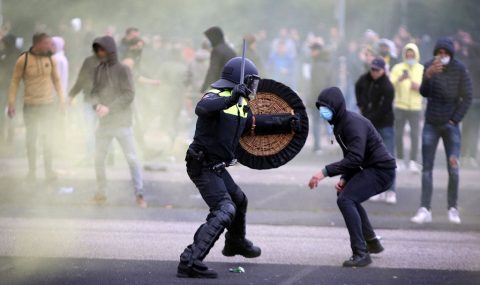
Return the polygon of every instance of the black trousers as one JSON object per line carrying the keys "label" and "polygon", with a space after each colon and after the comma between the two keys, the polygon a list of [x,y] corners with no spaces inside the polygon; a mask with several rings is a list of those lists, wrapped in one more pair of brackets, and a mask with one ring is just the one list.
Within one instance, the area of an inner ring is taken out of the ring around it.
{"label": "black trousers", "polygon": [[241,189],[234,181],[226,169],[217,170],[215,171],[206,166],[195,166],[195,163],[187,159],[187,172],[190,178],[198,189],[202,197],[210,209],[206,222],[199,227],[194,236],[193,243],[188,246],[180,256],[181,262],[188,262],[189,266],[193,265],[196,260],[203,260],[225,229],[226,227],[228,231],[225,241],[238,240],[244,239],[246,234],[245,223],[246,225],[247,198]]}
{"label": "black trousers", "polygon": [[361,203],[373,196],[388,190],[393,184],[395,177],[395,169],[389,169],[367,168],[357,173],[347,182],[343,191],[337,195],[337,204],[344,218],[350,237],[351,247],[354,254],[362,254],[367,252],[366,244],[366,240],[373,239],[376,235],[370,222],[367,214]]}

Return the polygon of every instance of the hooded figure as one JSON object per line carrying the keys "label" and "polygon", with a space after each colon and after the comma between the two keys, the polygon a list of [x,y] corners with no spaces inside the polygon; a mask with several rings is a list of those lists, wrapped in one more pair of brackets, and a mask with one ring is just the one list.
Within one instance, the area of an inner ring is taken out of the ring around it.
{"label": "hooded figure", "polygon": [[425,71],[419,93],[428,100],[425,115],[425,122],[422,137],[422,159],[423,163],[422,176],[422,191],[421,206],[411,221],[415,223],[424,223],[432,221],[431,204],[431,199],[433,191],[433,170],[436,151],[440,138],[443,141],[448,162],[447,166],[449,178],[448,183],[448,197],[447,202],[449,222],[456,224],[462,223],[457,208],[459,184],[459,161],[461,142],[460,124],[472,103],[472,84],[469,73],[465,65],[455,58],[453,41],[447,37],[442,37],[436,43],[433,54],[436,57],[425,64]]}
{"label": "hooded figure", "polygon": [[337,203],[344,218],[349,232],[353,254],[351,259],[344,262],[343,267],[357,267],[366,266],[372,262],[368,253],[380,253],[383,249],[370,223],[366,211],[360,204],[373,196],[386,191],[392,186],[395,176],[396,163],[394,158],[390,155],[382,141],[382,139],[370,121],[362,116],[347,110],[343,95],[339,88],[331,87],[322,91],[318,98],[316,105],[320,110],[322,117],[334,126],[334,135],[342,150],[344,158],[340,161],[329,164],[323,170],[312,177],[309,184],[312,189],[318,186],[318,182],[327,177],[342,176],[336,187],[338,194]]}
{"label": "hooded figure", "polygon": [[93,200],[98,203],[103,203],[106,199],[107,182],[105,164],[106,155],[112,140],[116,139],[122,148],[129,167],[136,197],[136,201],[139,206],[145,208],[147,205],[143,197],[143,176],[136,152],[132,126],[132,105],[134,98],[134,87],[129,67],[118,62],[116,45],[114,39],[108,35],[94,40],[93,49],[100,60],[100,64],[96,67],[92,93],[92,103],[97,114],[100,118],[99,122],[99,126],[96,132],[96,139],[95,144],[96,150],[95,165],[98,188]]}
{"label": "hooded figure", "polygon": [[57,37],[52,37],[52,41],[54,46],[54,54],[52,57],[56,60],[57,64],[57,70],[60,77],[63,90],[63,94],[67,94],[68,87],[69,71],[69,63],[65,55],[64,49],[65,43],[64,39],[60,37],[56,36]]}
{"label": "hooded figure", "polygon": [[212,83],[216,81],[220,76],[222,72],[223,67],[228,61],[236,56],[236,54],[232,48],[225,42],[223,31],[218,27],[212,27],[205,31],[205,35],[211,43],[212,49],[210,57],[210,65],[207,72],[206,77],[202,86],[200,92],[206,91]]}
{"label": "hooded figure", "polygon": [[117,58],[117,50],[115,42],[113,38],[109,36],[104,36],[94,40],[93,49],[102,48],[107,52],[108,56],[101,60],[100,64],[96,67],[92,92],[92,102],[94,106],[100,104],[109,108],[109,114],[100,119],[100,125],[106,125],[118,127],[130,127],[132,124],[132,115],[131,104],[134,98],[134,87],[130,70],[128,67],[120,63]]}
{"label": "hooded figure", "polygon": [[422,81],[424,68],[420,61],[420,56],[418,47],[413,43],[409,43],[403,49],[403,62],[399,63],[393,67],[390,75],[390,79],[395,89],[394,107],[395,121],[395,141],[397,157],[399,164],[399,169],[408,168],[404,163],[404,146],[403,141],[405,126],[408,123],[410,127],[410,136],[411,144],[409,162],[408,167],[410,171],[418,173],[421,171],[416,163],[420,136],[420,121],[423,99],[419,92],[419,88]]}

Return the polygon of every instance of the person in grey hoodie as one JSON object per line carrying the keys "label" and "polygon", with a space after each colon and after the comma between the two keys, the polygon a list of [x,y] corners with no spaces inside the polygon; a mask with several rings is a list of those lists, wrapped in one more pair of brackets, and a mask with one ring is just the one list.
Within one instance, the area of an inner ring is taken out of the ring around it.
{"label": "person in grey hoodie", "polygon": [[143,196],[143,181],[141,169],[137,158],[132,127],[132,103],[134,99],[134,87],[131,73],[129,68],[118,61],[116,44],[113,38],[109,36],[104,36],[94,40],[93,49],[100,62],[95,70],[93,86],[91,97],[93,106],[99,118],[99,126],[96,135],[96,151],[95,164],[98,187],[98,191],[93,199],[97,202],[102,203],[106,201],[106,190],[107,186],[106,179],[105,161],[109,146],[114,137],[118,141],[123,151],[128,163],[134,186],[137,204],[144,209],[147,205]]}

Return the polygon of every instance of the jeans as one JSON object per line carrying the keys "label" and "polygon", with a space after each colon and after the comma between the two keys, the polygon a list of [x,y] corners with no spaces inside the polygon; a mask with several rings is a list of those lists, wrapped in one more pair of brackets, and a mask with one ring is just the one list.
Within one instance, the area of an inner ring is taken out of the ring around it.
{"label": "jeans", "polygon": [[143,195],[143,179],[140,164],[139,164],[135,148],[134,141],[133,131],[131,127],[119,127],[115,128],[100,126],[97,131],[96,136],[96,152],[95,163],[96,175],[98,186],[98,193],[105,194],[107,186],[105,160],[111,143],[114,138],[119,142],[128,164],[136,195]]}
{"label": "jeans", "polygon": [[[395,157],[394,153],[395,147],[395,131],[393,127],[385,127],[383,128],[378,128],[377,130],[381,137],[388,151],[392,157]],[[396,190],[395,183],[396,182],[394,182],[389,190],[394,191]]]}
{"label": "jeans", "polygon": [[471,158],[477,159],[478,145],[480,129],[480,99],[479,101],[472,103],[463,121],[462,128],[462,135],[463,135],[461,151],[462,157]]}
{"label": "jeans", "polygon": [[410,127],[410,139],[411,141],[410,158],[411,161],[416,161],[417,159],[419,145],[420,133],[420,121],[421,111],[412,111],[400,109],[396,108],[395,111],[395,135],[396,139],[395,142],[397,154],[397,157],[400,161],[404,159],[404,150],[403,139],[404,131],[406,123],[408,123]]}
{"label": "jeans", "polygon": [[26,146],[29,169],[29,172],[34,173],[36,172],[36,159],[37,155],[36,152],[37,140],[39,140],[43,146],[43,151],[45,172],[52,172],[52,122],[55,115],[55,105],[53,104],[24,105],[24,120],[26,131]]}
{"label": "jeans", "polygon": [[366,212],[361,203],[373,196],[382,193],[391,187],[395,178],[395,169],[388,169],[366,168],[356,174],[347,182],[343,191],[338,194],[337,200],[337,204],[344,218],[350,237],[351,247],[354,254],[362,254],[367,252],[366,244],[365,240],[373,239],[376,235],[371,225]]}
{"label": "jeans", "polygon": [[461,137],[459,126],[448,123],[443,125],[434,125],[427,123],[425,123],[422,136],[422,156],[423,160],[422,183],[421,206],[430,209],[431,205],[431,200],[433,189],[433,181],[432,174],[437,147],[440,139],[440,137],[443,141],[447,159],[447,167],[449,176],[448,183],[448,208],[452,207],[457,208],[459,180],[459,160]]}
{"label": "jeans", "polygon": [[86,138],[86,158],[88,159],[92,159],[94,158],[95,148],[95,130],[98,122],[98,118],[95,112],[95,111],[90,103],[85,102],[83,107],[85,124]]}

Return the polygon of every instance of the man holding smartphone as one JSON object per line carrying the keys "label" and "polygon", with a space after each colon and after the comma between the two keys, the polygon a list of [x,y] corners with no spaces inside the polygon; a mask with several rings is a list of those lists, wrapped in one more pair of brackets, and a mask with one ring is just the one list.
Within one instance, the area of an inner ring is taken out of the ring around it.
{"label": "man holding smartphone", "polygon": [[449,176],[448,185],[448,218],[451,223],[460,224],[461,222],[457,206],[459,181],[459,160],[461,140],[461,135],[459,125],[472,102],[472,85],[469,73],[465,65],[454,57],[454,42],[449,38],[444,37],[438,40],[434,49],[434,58],[426,63],[423,79],[420,89],[421,95],[427,98],[427,106],[422,137],[422,153],[423,161],[421,207],[411,221],[418,224],[432,222],[431,205],[431,200],[433,189],[433,182],[432,173],[438,142],[442,138],[447,158],[447,167]]}

